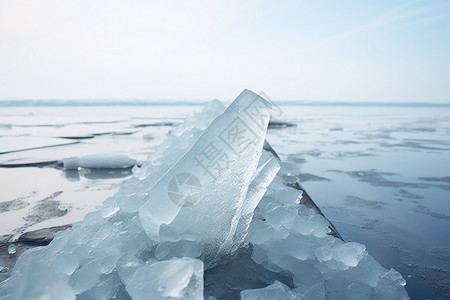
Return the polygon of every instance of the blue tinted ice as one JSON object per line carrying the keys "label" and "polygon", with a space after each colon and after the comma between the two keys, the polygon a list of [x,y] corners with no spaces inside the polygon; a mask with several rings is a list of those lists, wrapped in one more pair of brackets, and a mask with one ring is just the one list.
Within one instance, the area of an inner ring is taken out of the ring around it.
{"label": "blue tinted ice", "polygon": [[104,169],[125,168],[129,168],[135,165],[136,160],[132,159],[125,155],[115,154],[93,154],[79,157],[69,157],[62,160],[63,165],[65,170],[66,169],[91,168],[94,169]]}
{"label": "blue tinted ice", "polygon": [[126,286],[126,289],[132,298],[136,300],[155,299],[155,300],[172,299],[191,299],[199,300],[203,299],[203,261],[190,258],[179,258],[158,262],[153,262],[139,269],[134,275]]}
{"label": "blue tinted ice", "polygon": [[302,204],[302,192],[286,185],[286,178],[291,177],[292,166],[282,163],[262,149],[269,118],[270,103],[246,89],[226,110],[220,102],[215,101],[174,129],[154,153],[141,166],[133,168],[133,176],[123,183],[119,192],[104,201],[103,205],[67,230],[57,234],[50,245],[25,252],[18,260],[9,279],[0,283],[0,299],[148,299],[202,299],[204,295],[210,299],[305,299],[407,299],[403,278],[398,271],[385,269],[370,256],[363,245],[354,242],[348,243],[330,235],[329,222],[309,206]]}
{"label": "blue tinted ice", "polygon": [[194,144],[158,181],[149,192],[146,202],[139,210],[139,217],[148,236],[154,240],[158,240],[160,225],[172,223],[172,226],[176,232],[184,231],[198,234],[200,242],[227,252],[231,244],[245,199],[249,184],[256,169],[260,158],[270,115],[270,103],[246,89],[221,115],[217,117],[201,135]]}

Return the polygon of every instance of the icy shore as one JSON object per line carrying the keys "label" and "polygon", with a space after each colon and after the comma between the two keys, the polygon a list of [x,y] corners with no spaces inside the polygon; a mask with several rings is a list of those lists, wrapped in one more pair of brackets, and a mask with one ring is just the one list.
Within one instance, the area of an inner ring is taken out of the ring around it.
{"label": "icy shore", "polygon": [[119,192],[106,200],[100,209],[87,215],[83,221],[58,234],[49,246],[31,250],[20,257],[9,279],[0,284],[0,299],[16,299],[46,297],[50,299],[146,299],[151,295],[152,299],[201,299],[205,297],[255,299],[368,299],[372,298],[395,299],[407,299],[403,278],[394,269],[386,270],[373,259],[361,244],[344,242],[330,234],[330,223],[308,205],[302,204],[302,192],[285,184],[290,175],[289,165],[281,163],[263,148],[269,115],[269,103],[249,91],[244,91],[225,111],[221,103],[214,102],[173,130],[156,155],[151,156],[140,168],[134,167],[134,176],[123,184]]}

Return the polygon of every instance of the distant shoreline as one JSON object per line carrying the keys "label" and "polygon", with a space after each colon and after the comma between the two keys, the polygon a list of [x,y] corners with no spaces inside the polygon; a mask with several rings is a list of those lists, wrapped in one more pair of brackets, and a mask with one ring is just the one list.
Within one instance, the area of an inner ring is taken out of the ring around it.
{"label": "distant shoreline", "polygon": [[[203,106],[211,101],[161,101],[139,100],[0,100],[0,107],[69,107],[104,106],[102,107],[111,106]],[[326,106],[371,107],[450,107],[450,103],[437,103],[415,102],[345,102],[323,101],[318,102],[306,101],[281,101],[275,101],[276,104],[282,106]]]}

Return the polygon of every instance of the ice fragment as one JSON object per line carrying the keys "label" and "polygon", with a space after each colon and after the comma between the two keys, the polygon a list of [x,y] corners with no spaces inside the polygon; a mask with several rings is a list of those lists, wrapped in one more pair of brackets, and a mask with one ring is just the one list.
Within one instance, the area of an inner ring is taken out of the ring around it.
{"label": "ice fragment", "polygon": [[179,258],[150,264],[138,269],[132,277],[126,288],[133,300],[142,300],[151,298],[156,300],[163,299],[193,299],[191,300],[203,299],[203,262],[197,259],[185,258]]}
{"label": "ice fragment", "polygon": [[132,159],[125,155],[115,154],[93,154],[79,157],[69,157],[62,160],[63,165],[65,170],[72,169],[84,168],[97,169],[108,169],[125,168],[129,168],[135,166],[136,160]]}
{"label": "ice fragment", "polygon": [[10,244],[8,247],[8,253],[11,255],[15,254],[17,250],[17,246],[14,244]]}

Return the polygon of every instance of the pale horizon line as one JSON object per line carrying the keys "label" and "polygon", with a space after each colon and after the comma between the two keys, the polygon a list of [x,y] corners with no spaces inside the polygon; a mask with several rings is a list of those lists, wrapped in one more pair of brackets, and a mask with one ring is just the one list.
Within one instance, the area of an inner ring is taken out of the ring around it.
{"label": "pale horizon line", "polygon": [[[100,98],[88,99],[36,99],[0,100],[0,107],[7,107],[60,106],[147,106],[197,106],[204,105],[213,101],[218,100],[226,103],[230,103],[232,99],[222,100],[217,99],[205,100],[161,100],[137,98],[119,99],[104,99]],[[352,101],[330,100],[271,100],[278,105],[289,106],[289,105],[296,106],[411,106],[450,107],[450,102],[436,101],[431,102],[419,101]]]}

